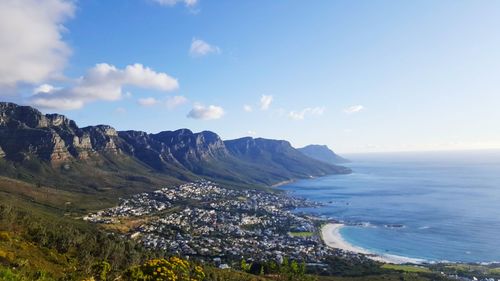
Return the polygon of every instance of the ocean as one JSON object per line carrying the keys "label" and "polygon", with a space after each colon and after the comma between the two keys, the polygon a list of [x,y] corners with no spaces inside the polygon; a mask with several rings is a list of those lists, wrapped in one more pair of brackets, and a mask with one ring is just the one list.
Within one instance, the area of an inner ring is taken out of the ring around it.
{"label": "ocean", "polygon": [[345,241],[374,253],[395,255],[425,260],[429,262],[447,261],[452,262],[500,262],[500,151],[481,151],[479,152],[454,152],[347,155],[352,162],[346,165],[352,168],[353,173],[348,175],[337,175],[298,181],[281,187],[294,195],[325,203],[323,207],[296,210],[342,221],[348,224],[340,233]]}

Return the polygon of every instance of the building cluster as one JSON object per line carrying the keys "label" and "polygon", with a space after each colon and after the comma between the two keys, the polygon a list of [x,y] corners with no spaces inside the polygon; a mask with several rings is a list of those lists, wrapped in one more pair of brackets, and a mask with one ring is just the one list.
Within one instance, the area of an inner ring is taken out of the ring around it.
{"label": "building cluster", "polygon": [[89,215],[84,219],[98,223],[119,223],[124,217],[149,217],[141,225],[131,230],[129,234],[132,238],[137,239],[148,247],[173,253],[205,259],[232,261],[244,258],[249,259],[280,262],[284,257],[320,264],[327,256],[349,254],[329,248],[322,242],[317,229],[319,223],[316,219],[295,213],[293,209],[301,207],[314,207],[316,203],[284,194],[255,190],[242,190],[225,188],[208,181],[199,181],[178,186],[163,188],[151,193],[141,193],[130,198],[121,200],[118,206]]}

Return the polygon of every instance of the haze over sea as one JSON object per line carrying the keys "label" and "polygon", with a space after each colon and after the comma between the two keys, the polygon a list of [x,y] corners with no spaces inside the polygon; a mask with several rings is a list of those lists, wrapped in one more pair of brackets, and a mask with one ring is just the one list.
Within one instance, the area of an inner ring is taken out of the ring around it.
{"label": "haze over sea", "polygon": [[324,207],[300,210],[354,224],[341,229],[342,236],[347,242],[378,254],[390,254],[433,261],[472,262],[487,262],[500,261],[500,151],[404,153],[360,155],[347,155],[353,162],[346,165],[354,169],[351,175],[338,175],[300,181],[284,186],[283,189],[292,191],[294,195],[325,203]]}

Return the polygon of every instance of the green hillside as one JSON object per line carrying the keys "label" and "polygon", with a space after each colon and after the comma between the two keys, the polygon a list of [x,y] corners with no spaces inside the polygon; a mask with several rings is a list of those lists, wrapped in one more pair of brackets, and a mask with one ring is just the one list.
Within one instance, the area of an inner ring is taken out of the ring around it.
{"label": "green hillside", "polygon": [[[105,280],[144,280],[142,279],[127,279],[126,274],[149,259],[167,257],[170,253],[160,253],[145,249],[140,245],[112,231],[81,220],[81,216],[85,210],[108,204],[108,199],[99,200],[94,194],[77,193],[0,177],[0,280],[82,280],[94,276],[98,281],[103,265],[109,264],[109,271]],[[329,277],[309,274],[325,274],[325,272],[310,272],[306,275],[283,268],[262,267],[255,264],[248,268],[241,268],[235,264],[232,270],[223,270],[212,267],[208,264],[201,264],[207,281],[230,280],[348,280],[436,280],[438,276],[431,274],[410,273],[381,268],[379,264],[374,263],[371,267],[341,260],[335,260],[337,271],[328,273],[336,275]]]}

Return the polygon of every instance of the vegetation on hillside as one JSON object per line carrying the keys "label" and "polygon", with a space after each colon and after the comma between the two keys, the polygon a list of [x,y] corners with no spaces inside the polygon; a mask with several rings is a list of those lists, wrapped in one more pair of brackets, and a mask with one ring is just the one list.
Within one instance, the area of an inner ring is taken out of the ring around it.
{"label": "vegetation on hillside", "polygon": [[[233,281],[267,281],[348,280],[356,280],[357,276],[371,276],[377,280],[387,279],[392,280],[436,280],[436,276],[430,277],[417,273],[397,272],[393,270],[381,268],[375,263],[363,268],[355,264],[333,260],[336,272],[315,272],[302,263],[285,259],[282,265],[272,261],[264,263],[242,261],[239,265],[235,264],[232,269],[219,269],[206,264],[173,257],[169,257],[147,250],[130,240],[123,238],[116,234],[107,233],[93,225],[63,215],[52,208],[0,193],[0,280],[38,280],[42,281],[65,280],[180,280]],[[162,274],[174,274],[175,278],[164,278]],[[333,274],[346,277],[324,277]]]}
{"label": "vegetation on hillside", "polygon": [[[89,275],[94,271],[96,262],[107,261],[110,265],[110,276],[116,276],[130,266],[157,255],[150,251],[145,250],[134,242],[114,234],[109,234],[88,223],[63,216],[52,209],[1,194],[0,199],[0,264],[9,268],[15,268],[15,273],[26,276],[27,280],[45,280],[40,278],[49,278],[73,280]],[[4,274],[10,274],[6,270]]]}
{"label": "vegetation on hillside", "polygon": [[[278,281],[285,280],[294,281],[311,280],[326,281],[333,280],[419,280],[437,280],[445,278],[432,272],[411,272],[396,268],[381,267],[378,263],[363,263],[332,256],[327,262],[328,267],[316,266],[308,266],[301,262],[285,260],[282,264],[271,261],[264,262],[252,261],[236,262],[230,265],[233,269],[220,269],[209,264],[194,260],[187,260],[168,257],[168,253],[158,253],[147,249],[111,229],[103,229],[98,226],[83,221],[79,218],[86,210],[98,207],[108,201],[101,198],[101,191],[95,193],[75,192],[4,177],[0,177],[0,280],[52,281],[60,280],[170,280],[168,279],[148,279],[148,274],[158,272],[179,274],[183,272],[196,273],[204,278],[191,280],[222,281]],[[171,280],[183,280],[177,277]]]}
{"label": "vegetation on hillside", "polygon": [[[38,195],[32,199],[40,203],[54,198],[61,199],[57,202],[47,202],[60,208],[62,203],[71,202],[76,211],[83,212],[105,208],[114,205],[118,198],[146,191],[150,191],[161,186],[180,183],[181,181],[168,175],[155,173],[131,158],[111,155],[106,155],[106,157],[92,158],[85,161],[75,161],[55,165],[35,159],[27,160],[17,163],[0,159],[0,190],[11,193],[13,192],[23,196]],[[22,192],[16,188],[16,185],[24,186]]]}
{"label": "vegetation on hillside", "polygon": [[202,281],[206,277],[202,267],[186,260],[176,257],[171,257],[167,259],[156,259],[150,260],[139,266],[135,266],[130,268],[122,275],[122,279],[132,281],[155,281],[166,280],[189,281]]}

